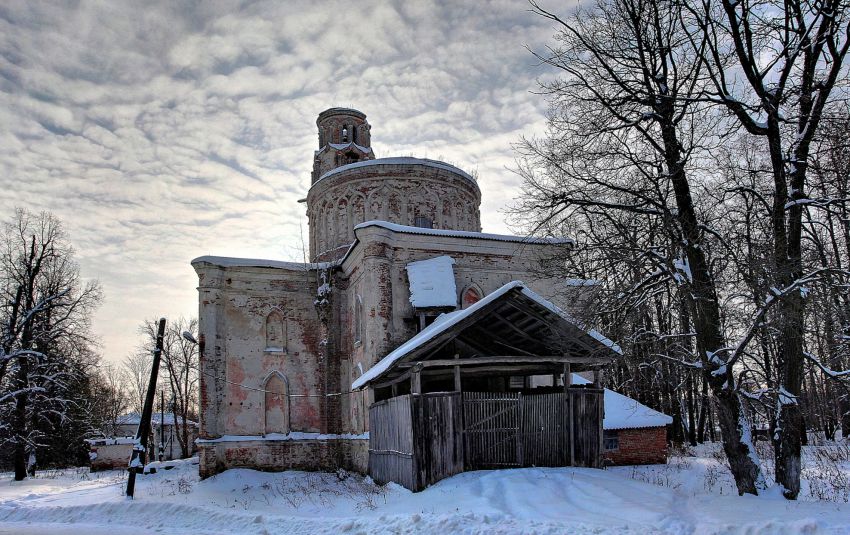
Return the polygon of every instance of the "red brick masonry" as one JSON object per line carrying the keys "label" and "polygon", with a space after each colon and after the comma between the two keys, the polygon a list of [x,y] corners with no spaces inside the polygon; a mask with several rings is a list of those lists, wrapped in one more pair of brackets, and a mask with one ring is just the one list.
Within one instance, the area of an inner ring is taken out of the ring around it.
{"label": "red brick masonry", "polygon": [[368,439],[361,440],[302,440],[280,441],[233,441],[199,444],[200,476],[206,478],[230,468],[248,468],[265,471],[299,470],[314,471],[334,471],[339,468],[364,473],[368,470],[364,462],[368,457]]}
{"label": "red brick masonry", "polygon": [[667,454],[666,427],[653,427],[651,428],[627,429],[617,430],[619,441],[619,449],[611,451],[605,451],[604,456],[605,460],[614,465],[667,464]]}

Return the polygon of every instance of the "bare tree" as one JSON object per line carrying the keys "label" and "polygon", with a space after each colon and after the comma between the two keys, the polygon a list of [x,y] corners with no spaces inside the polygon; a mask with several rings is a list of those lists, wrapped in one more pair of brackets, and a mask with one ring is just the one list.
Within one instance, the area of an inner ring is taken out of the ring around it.
{"label": "bare tree", "polygon": [[107,436],[116,436],[118,421],[128,408],[129,400],[126,389],[123,370],[117,366],[110,364],[102,364],[92,379],[92,390],[91,409],[93,422],[101,433]]}
{"label": "bare tree", "polygon": [[121,368],[121,380],[126,390],[129,401],[129,408],[141,416],[143,410],[146,392],[151,373],[152,361],[151,349],[142,348],[129,355],[122,361]]}
{"label": "bare tree", "polygon": [[11,220],[4,223],[0,240],[0,291],[2,295],[0,335],[0,445],[12,446],[16,480],[23,480],[34,465],[36,448],[41,445],[43,436],[38,424],[45,422],[52,425],[65,423],[71,405],[75,403],[69,394],[69,381],[80,371],[74,368],[74,354],[86,353],[93,342],[89,334],[89,316],[101,297],[97,282],[83,283],[73,259],[73,249],[69,246],[59,221],[46,212],[36,215],[18,209]]}
{"label": "bare tree", "polygon": [[[824,273],[824,265],[806,269],[803,252],[804,212],[823,203],[807,195],[807,178],[812,148],[837,83],[846,81],[845,57],[850,46],[850,19],[847,0],[723,0],[717,3],[704,0],[700,3],[685,3],[687,14],[682,18],[696,54],[703,63],[710,82],[705,88],[710,99],[724,107],[746,132],[765,141],[769,158],[772,182],[770,217],[774,274],[773,281],[774,295],[765,300],[763,310],[775,307],[780,325],[776,444],[776,481],[783,486],[785,496],[792,499],[799,494],[801,446],[805,431],[799,400],[804,379],[804,298],[799,286]],[[752,336],[729,350],[731,364],[739,359]]]}
{"label": "bare tree", "polygon": [[681,27],[684,10],[680,2],[647,0],[600,0],[590,7],[580,6],[569,18],[562,18],[532,2],[532,11],[557,23],[556,46],[537,56],[544,63],[559,69],[565,76],[541,85],[551,102],[549,138],[524,144],[525,200],[517,211],[538,225],[580,217],[588,226],[613,225],[609,233],[616,234],[624,212],[644,222],[641,244],[630,251],[633,271],[626,285],[615,288],[621,306],[633,307],[647,303],[675,286],[673,307],[682,306],[682,321],[667,322],[666,328],[679,330],[686,343],[675,344],[678,354],[663,357],[698,372],[714,396],[723,443],[739,492],[756,494],[765,484],[750,438],[749,423],[743,413],[736,377],[723,352],[727,346],[723,325],[712,253],[711,205],[700,206],[692,177],[711,148],[718,119],[699,99],[705,79],[702,60],[691,51],[688,35]]}
{"label": "bare tree", "polygon": [[[172,411],[174,417],[177,440],[181,448],[181,457],[188,458],[192,452],[190,418],[196,414],[198,399],[198,356],[197,345],[182,335],[186,331],[194,338],[197,334],[198,321],[194,318],[188,319],[181,317],[169,324],[165,334],[162,360],[166,373],[167,382],[173,402]],[[156,321],[146,321],[140,329],[148,343],[154,343],[156,336]]]}

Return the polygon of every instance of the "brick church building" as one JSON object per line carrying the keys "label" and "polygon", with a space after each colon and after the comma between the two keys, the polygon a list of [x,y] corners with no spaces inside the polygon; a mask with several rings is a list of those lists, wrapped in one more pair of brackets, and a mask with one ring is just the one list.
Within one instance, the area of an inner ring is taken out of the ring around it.
{"label": "brick church building", "polygon": [[[580,284],[566,284],[535,276],[535,265],[555,247],[572,247],[572,240],[542,239],[481,233],[480,216],[481,190],[473,176],[445,162],[413,158],[376,158],[371,146],[371,127],[361,111],[333,107],[318,115],[318,149],[314,154],[311,186],[306,196],[311,264],[205,256],[191,261],[199,277],[201,419],[198,445],[202,478],[229,468],[332,470],[340,467],[365,472],[368,459],[368,407],[380,393],[371,387],[353,391],[352,385],[386,356],[433,322],[442,313],[463,309],[513,281],[522,281],[538,295],[575,310],[586,304],[589,288]],[[589,339],[607,351],[620,348],[594,331]]]}

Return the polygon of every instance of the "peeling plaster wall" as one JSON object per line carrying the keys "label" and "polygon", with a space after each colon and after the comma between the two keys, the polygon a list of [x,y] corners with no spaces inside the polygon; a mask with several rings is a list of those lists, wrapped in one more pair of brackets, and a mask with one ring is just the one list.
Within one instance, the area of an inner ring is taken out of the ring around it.
{"label": "peeling plaster wall", "polygon": [[[205,353],[201,361],[201,437],[212,438],[226,434],[245,435],[261,435],[266,429],[265,392],[266,382],[276,371],[285,377],[289,393],[288,419],[290,431],[328,432],[323,403],[325,366],[321,344],[321,328],[313,302],[315,298],[315,273],[271,268],[219,267],[204,262],[195,265],[200,281],[200,329],[205,341]],[[286,319],[286,347],[268,348],[266,344],[266,318],[275,309]],[[273,414],[277,426],[287,418],[280,414]]]}

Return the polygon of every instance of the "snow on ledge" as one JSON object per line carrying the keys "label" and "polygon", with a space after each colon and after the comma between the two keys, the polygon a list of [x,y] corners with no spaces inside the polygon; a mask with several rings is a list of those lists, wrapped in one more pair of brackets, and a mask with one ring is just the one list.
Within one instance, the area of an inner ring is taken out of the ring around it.
{"label": "snow on ledge", "polygon": [[313,185],[314,186],[324,179],[344,172],[353,169],[364,167],[386,165],[420,165],[445,170],[461,176],[465,178],[477,186],[475,179],[469,174],[453,165],[441,161],[411,157],[387,157],[353,163],[341,166],[324,173]]}
{"label": "snow on ledge", "polygon": [[122,445],[135,444],[136,440],[134,437],[107,437],[109,438],[87,439],[83,440],[91,446],[99,446]]}
{"label": "snow on ledge", "polygon": [[444,255],[425,260],[408,263],[406,267],[410,284],[410,302],[416,308],[439,307],[457,307],[457,292],[453,269],[455,262],[452,257]]}
{"label": "snow on ledge", "polygon": [[191,262],[192,266],[199,263],[207,263],[221,267],[253,267],[282,269],[294,271],[305,271],[330,267],[334,264],[330,262],[316,263],[304,263],[272,260],[228,257],[212,256],[206,255],[195,258]]}
{"label": "snow on ledge", "polygon": [[466,238],[509,242],[539,244],[575,244],[574,240],[570,238],[543,238],[493,234],[477,232],[442,229],[431,229],[420,227],[402,225],[380,220],[371,220],[359,224],[354,227],[354,231],[369,227],[381,227],[399,233]]}
{"label": "snow on ledge", "polygon": [[285,441],[318,440],[324,441],[331,440],[369,440],[369,433],[357,434],[329,434],[302,432],[291,432],[287,434],[277,433],[271,433],[264,435],[224,435],[215,439],[196,439],[196,444],[210,444],[228,442],[247,442],[258,441],[262,442],[271,441]]}

